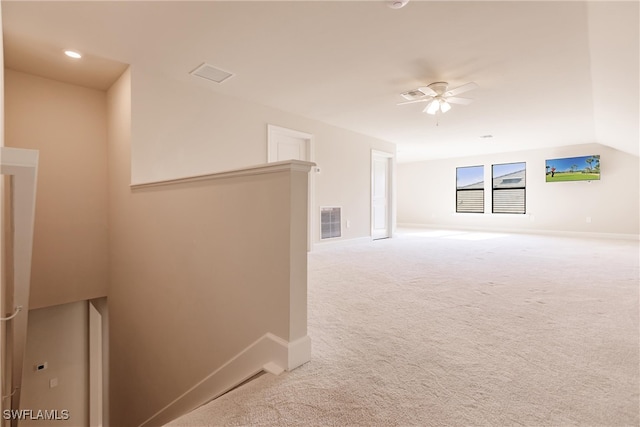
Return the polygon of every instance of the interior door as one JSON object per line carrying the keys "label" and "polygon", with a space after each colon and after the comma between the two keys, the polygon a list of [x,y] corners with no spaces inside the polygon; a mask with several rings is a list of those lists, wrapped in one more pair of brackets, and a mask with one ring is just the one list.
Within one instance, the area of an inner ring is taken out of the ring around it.
{"label": "interior door", "polygon": [[390,164],[391,158],[383,154],[373,153],[372,156],[372,239],[382,239],[391,237],[390,193]]}
{"label": "interior door", "polygon": [[[268,142],[267,152],[268,162],[274,162],[290,160],[297,160],[313,162],[313,135],[298,131],[272,125],[268,125]],[[312,172],[309,176],[308,219],[307,230],[308,228],[307,250],[311,250],[314,236],[313,233],[315,221],[315,213],[313,209],[315,199],[314,182],[315,174]]]}
{"label": "interior door", "polygon": [[298,160],[309,161],[307,154],[307,139],[297,136],[281,133],[276,133],[272,135],[272,142],[270,139],[270,162],[284,161],[293,159]]}

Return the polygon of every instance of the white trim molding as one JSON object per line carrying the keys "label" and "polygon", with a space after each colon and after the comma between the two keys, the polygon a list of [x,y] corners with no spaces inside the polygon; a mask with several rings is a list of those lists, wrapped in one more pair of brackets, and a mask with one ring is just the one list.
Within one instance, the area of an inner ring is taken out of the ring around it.
{"label": "white trim molding", "polygon": [[213,372],[144,422],[138,427],[147,427],[163,425],[185,414],[218,397],[261,372],[277,375],[286,370],[290,371],[300,366],[310,360],[311,350],[311,340],[307,335],[290,343],[283,339],[271,333],[266,333]]}
{"label": "white trim molding", "polygon": [[[555,230],[541,229],[508,228],[492,227],[478,227],[455,225],[423,223],[398,223],[398,227],[410,229],[452,230],[486,232],[540,235],[569,237],[582,238],[612,239],[640,241],[640,235],[636,234],[612,233]],[[528,215],[518,215],[525,218]],[[476,214],[468,214],[476,216]]]}
{"label": "white trim molding", "polygon": [[287,370],[290,371],[304,364],[310,360],[311,356],[311,339],[306,335],[292,342],[286,343],[287,347],[287,358],[286,362]]}
{"label": "white trim molding", "polygon": [[308,173],[315,164],[310,162],[306,162],[297,160],[288,160],[285,161],[253,166],[234,170],[173,179],[134,184],[130,185],[132,189],[140,189],[152,187],[203,181],[224,179],[247,176],[251,176],[289,171],[294,172],[303,172]]}
{"label": "white trim molding", "polygon": [[314,135],[304,132],[279,126],[268,124],[267,127],[267,162],[273,162],[273,157],[272,143],[274,134],[279,134],[296,138],[307,140],[306,147],[308,161],[313,162],[315,161],[314,152]]}
{"label": "white trim molding", "polygon": [[397,210],[396,203],[396,159],[395,154],[383,151],[372,149],[370,157],[370,165],[371,169],[370,178],[370,232],[372,240],[376,238],[374,231],[374,211],[373,206],[374,200],[374,162],[376,158],[384,158],[388,161],[387,182],[387,203],[388,205],[386,215],[388,237],[393,238],[395,234]]}
{"label": "white trim molding", "polygon": [[314,246],[314,250],[320,250],[333,248],[344,247],[360,244],[373,242],[372,236],[364,236],[366,237],[361,237],[346,239],[342,239],[338,238],[334,239],[327,239],[317,243]]}

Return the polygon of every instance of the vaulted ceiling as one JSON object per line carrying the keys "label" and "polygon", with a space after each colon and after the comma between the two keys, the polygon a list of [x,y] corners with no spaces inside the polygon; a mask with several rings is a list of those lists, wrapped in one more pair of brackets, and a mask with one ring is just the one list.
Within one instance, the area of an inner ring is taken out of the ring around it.
{"label": "vaulted ceiling", "polygon": [[[383,1],[176,1],[59,2],[2,1],[5,67],[105,90],[128,64],[214,91],[266,105],[396,143],[399,162],[590,143],[601,143],[637,156],[639,152],[639,3],[635,1],[616,2],[546,1],[411,1],[403,9],[393,10]],[[450,112],[433,116],[423,113],[424,104],[395,105],[403,100],[401,93],[437,81],[447,81],[453,87],[472,81],[480,87],[461,96],[475,98],[469,106],[454,106]],[[206,82],[188,74],[204,61],[235,74],[222,84]],[[86,56],[74,62],[60,54],[63,48],[76,48]]]}

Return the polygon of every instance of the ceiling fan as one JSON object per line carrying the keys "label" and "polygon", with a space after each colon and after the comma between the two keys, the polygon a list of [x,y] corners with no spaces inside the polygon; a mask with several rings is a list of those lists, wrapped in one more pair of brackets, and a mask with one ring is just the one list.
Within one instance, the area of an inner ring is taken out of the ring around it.
{"label": "ceiling fan", "polygon": [[423,102],[428,103],[423,111],[434,116],[439,110],[443,113],[451,109],[451,104],[457,104],[466,105],[470,104],[473,100],[468,98],[460,98],[455,95],[472,90],[479,86],[474,82],[470,82],[452,89],[448,89],[448,82],[435,82],[425,86],[401,94],[407,101],[397,104],[402,105]]}

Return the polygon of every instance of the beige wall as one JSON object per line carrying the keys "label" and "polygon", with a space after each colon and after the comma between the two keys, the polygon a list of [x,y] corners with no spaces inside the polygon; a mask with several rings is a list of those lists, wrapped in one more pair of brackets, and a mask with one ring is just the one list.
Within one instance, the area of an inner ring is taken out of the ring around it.
{"label": "beige wall", "polygon": [[[88,424],[88,387],[89,383],[88,370],[88,303],[84,301],[49,307],[30,311],[20,405],[22,409],[32,409],[35,417],[38,410],[59,410],[58,417],[63,417],[62,410],[68,410],[69,420],[27,420],[19,424],[23,426],[38,426],[53,425],[78,427]],[[47,369],[40,371],[35,371],[34,366],[47,362]],[[50,380],[57,380],[57,386],[51,387]]]}
{"label": "beige wall", "polygon": [[106,97],[104,92],[58,82],[7,69],[5,73],[5,100],[6,146],[40,150],[30,306],[34,308],[105,296],[108,277],[107,263]]}
{"label": "beige wall", "polygon": [[[0,313],[5,314],[5,298],[6,278],[5,255],[6,248],[5,239],[6,232],[5,229],[5,180],[4,176],[0,181]],[[2,372],[0,380],[0,393],[5,396],[6,390],[10,389],[10,383],[8,380],[9,375],[4,375],[6,363],[5,351],[6,327],[3,322],[0,322],[0,354],[0,372]],[[4,57],[3,49],[0,53],[0,147],[4,147]],[[2,5],[0,2],[0,42],[3,42],[2,19]],[[5,409],[5,399],[0,399],[0,413]],[[5,425],[1,421],[0,425]]]}
{"label": "beige wall", "polygon": [[322,172],[315,177],[315,201],[316,223],[312,225],[313,242],[319,241],[319,206],[343,206],[344,221],[350,220],[351,228],[346,229],[343,222],[344,239],[370,236],[370,181],[371,177],[370,152],[374,149],[396,154],[394,144],[271,108],[223,95],[198,80],[176,81],[134,67],[132,73],[132,110],[134,119],[132,125],[132,182],[137,183],[217,172],[265,163],[267,159],[267,125],[271,124],[313,134],[315,143],[315,160]]}
{"label": "beige wall", "polygon": [[[306,335],[306,194],[306,174],[296,177],[290,173],[277,173],[137,189],[130,189],[130,163],[131,123],[130,106],[130,73],[126,72],[108,92],[109,124],[110,254],[111,279],[109,288],[110,348],[110,425],[124,426],[140,424],[218,368],[268,331],[290,342]],[[290,298],[303,298],[297,312],[290,311]],[[296,316],[304,316],[304,324],[290,322]],[[294,293],[291,283],[299,285]]]}
{"label": "beige wall", "polygon": [[[519,152],[402,164],[398,165],[398,223],[497,230],[603,233],[639,235],[639,158],[598,144],[587,144],[560,148]],[[487,185],[492,163],[526,162],[526,215],[491,214],[491,189]],[[545,183],[545,159],[590,155],[601,154],[601,180],[590,182],[571,182]],[[485,214],[455,214],[456,167],[485,165]],[[591,222],[587,224],[587,217],[591,217]]]}

